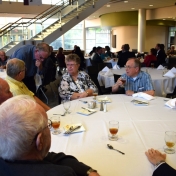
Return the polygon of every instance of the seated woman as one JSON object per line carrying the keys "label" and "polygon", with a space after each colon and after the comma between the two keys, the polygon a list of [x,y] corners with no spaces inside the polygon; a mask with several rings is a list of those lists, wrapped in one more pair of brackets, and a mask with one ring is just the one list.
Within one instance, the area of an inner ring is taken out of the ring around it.
{"label": "seated woman", "polygon": [[63,49],[61,46],[58,50],[56,57],[58,64],[60,68],[58,72],[59,75],[62,75],[61,69],[62,71],[65,67],[66,69],[65,61],[65,57],[63,53]]}
{"label": "seated woman", "polygon": [[82,98],[93,95],[93,92],[97,90],[97,88],[93,81],[92,81],[87,73],[78,70],[80,65],[80,58],[75,54],[68,54],[65,60],[67,69],[67,72],[62,76],[60,85],[58,89],[60,97],[64,100],[72,100]]}
{"label": "seated woman", "polygon": [[150,51],[150,55],[147,55],[144,59],[144,61],[143,65],[144,63],[146,67],[150,67],[151,66],[151,62],[155,62],[157,60],[156,55],[156,49],[155,48],[151,48]]}
{"label": "seated woman", "polygon": [[7,57],[4,51],[0,51],[0,69],[5,69],[6,67],[7,61]]}

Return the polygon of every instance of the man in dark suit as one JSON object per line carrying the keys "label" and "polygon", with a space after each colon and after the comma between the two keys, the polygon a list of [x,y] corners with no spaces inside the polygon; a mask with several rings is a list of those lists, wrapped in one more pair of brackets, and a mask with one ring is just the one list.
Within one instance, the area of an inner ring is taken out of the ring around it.
{"label": "man in dark suit", "polygon": [[124,44],[124,52],[123,52],[119,55],[118,64],[120,67],[124,67],[125,64],[126,66],[126,62],[127,62],[129,58],[134,58],[135,57],[135,53],[134,52],[130,52],[129,49],[130,49],[129,44]]}
{"label": "man in dark suit", "polygon": [[97,49],[97,50],[94,56],[93,57],[92,62],[93,60],[93,65],[98,65],[99,63],[103,63],[103,60],[101,58],[102,51],[102,47],[98,46]]}
{"label": "man in dark suit", "polygon": [[156,53],[157,60],[156,67],[158,67],[160,65],[165,65],[166,63],[165,59],[166,59],[167,56],[164,50],[164,45],[162,44],[156,44],[155,50],[156,48],[157,52],[157,55]]}
{"label": "man in dark suit", "polygon": [[153,176],[175,176],[176,174],[176,170],[174,169],[166,163],[165,162],[166,158],[166,154],[163,154],[158,151],[159,150],[150,149],[146,152],[145,153],[148,159],[155,167],[155,169],[153,173]]}

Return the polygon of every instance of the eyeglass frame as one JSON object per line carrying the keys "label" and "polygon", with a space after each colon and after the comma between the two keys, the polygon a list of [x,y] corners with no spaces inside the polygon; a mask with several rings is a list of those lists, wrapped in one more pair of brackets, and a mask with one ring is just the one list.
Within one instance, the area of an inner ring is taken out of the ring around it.
{"label": "eyeglass frame", "polygon": [[134,67],[130,66],[124,65],[124,68],[129,69],[139,67],[137,66],[132,66]]}

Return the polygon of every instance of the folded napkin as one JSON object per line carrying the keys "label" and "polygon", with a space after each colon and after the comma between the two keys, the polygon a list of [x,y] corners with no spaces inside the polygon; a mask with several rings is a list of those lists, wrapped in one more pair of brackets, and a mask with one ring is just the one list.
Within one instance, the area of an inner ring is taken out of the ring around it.
{"label": "folded napkin", "polygon": [[145,100],[150,100],[154,99],[154,97],[143,92],[138,92],[140,93],[136,93],[131,96],[136,97],[147,99]]}
{"label": "folded napkin", "polygon": [[120,69],[119,64],[118,66],[117,64],[113,66],[113,69]]}
{"label": "folded napkin", "polygon": [[162,75],[165,77],[174,78],[175,76],[175,75],[170,69],[166,74]]}
{"label": "folded napkin", "polygon": [[160,65],[156,68],[159,70],[160,69],[161,70],[165,68],[161,65]]}
{"label": "folded napkin", "polygon": [[166,102],[165,105],[171,108],[176,108],[176,103],[175,105],[176,101],[176,98],[172,99]]}
{"label": "folded napkin", "polygon": [[108,70],[104,75],[109,76],[113,76],[113,74],[111,70],[109,68],[109,72]]}
{"label": "folded napkin", "polygon": [[107,66],[103,68],[102,71],[107,71],[105,72],[109,71],[109,69]]}
{"label": "folded napkin", "polygon": [[172,71],[175,75],[176,73],[176,68],[174,67],[169,71]]}
{"label": "folded napkin", "polygon": [[111,99],[106,96],[107,97],[104,97],[98,98],[98,102],[105,101],[108,103],[112,102],[111,101]]}

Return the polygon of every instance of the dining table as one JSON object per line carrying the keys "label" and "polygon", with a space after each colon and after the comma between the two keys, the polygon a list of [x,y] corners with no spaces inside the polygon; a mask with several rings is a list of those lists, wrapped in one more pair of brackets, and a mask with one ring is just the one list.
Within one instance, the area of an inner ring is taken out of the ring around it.
{"label": "dining table", "polygon": [[[97,100],[95,112],[88,115],[78,114],[83,108],[88,108],[88,102],[93,101],[93,97],[81,98],[84,102],[77,100],[71,101],[71,106],[69,110],[70,112],[64,116],[60,116],[60,127],[61,133],[57,135],[51,134],[51,145],[50,152],[63,152],[68,155],[73,155],[80,161],[90,166],[94,169],[96,169],[101,176],[151,176],[154,170],[154,165],[149,162],[145,154],[148,149],[153,148],[158,150],[164,153],[165,142],[164,137],[166,131],[176,131],[176,109],[165,106],[165,102],[170,100],[162,97],[154,97],[154,99],[149,102],[148,106],[136,105],[132,102],[133,97],[120,94],[116,95],[112,94],[105,98],[105,95],[97,96]],[[118,137],[117,141],[110,141],[108,137],[109,131],[108,125],[110,120],[115,120],[119,122]],[[66,135],[64,134],[66,125],[80,124],[84,130]],[[64,110],[63,105],[61,104],[47,111],[48,118],[51,118],[53,114],[63,114]],[[170,166],[176,169],[176,153],[172,154],[167,154],[166,161]],[[106,102],[107,112],[100,111],[100,104],[98,100],[103,99],[109,100]],[[112,145],[116,149],[124,153],[124,155],[114,150],[108,149],[107,144]]]}
{"label": "dining table", "polygon": [[6,69],[0,69],[0,78],[5,79],[7,74],[6,73]]}
{"label": "dining table", "polygon": [[[141,70],[145,72],[149,72],[147,73],[150,74],[154,88],[155,92],[155,95],[158,96],[164,97],[168,94],[173,93],[174,89],[176,85],[176,77],[172,78],[163,76],[166,71],[167,73],[167,70],[152,68],[146,67],[142,67]],[[113,75],[107,76],[104,74],[107,72],[103,71],[100,71],[98,74],[98,79],[97,77],[100,86],[105,86],[105,88],[111,87],[115,84],[114,77]],[[119,69],[111,69],[112,73],[114,74],[121,75],[125,73],[126,73],[126,71],[124,67],[123,67]]]}

